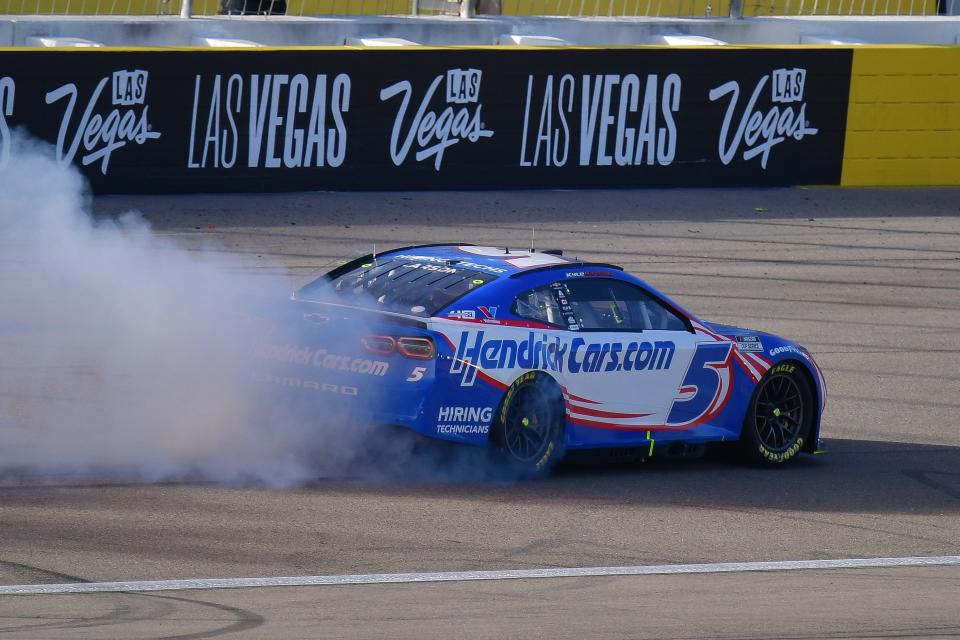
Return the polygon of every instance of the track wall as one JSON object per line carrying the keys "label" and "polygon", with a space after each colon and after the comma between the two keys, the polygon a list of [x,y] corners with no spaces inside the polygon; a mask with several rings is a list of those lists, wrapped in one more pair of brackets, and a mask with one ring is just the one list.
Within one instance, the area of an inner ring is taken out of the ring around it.
{"label": "track wall", "polygon": [[843,165],[842,184],[850,186],[921,185],[960,185],[960,47],[924,47],[878,46],[858,48],[854,51]]}
{"label": "track wall", "polygon": [[656,47],[532,49],[499,47],[371,49],[336,48],[180,49],[0,49],[0,166],[16,160],[15,130],[52,142],[61,161],[79,166],[98,193],[323,190],[563,188],[718,186],[960,184],[960,47],[814,47],[810,46],[678,48]]}

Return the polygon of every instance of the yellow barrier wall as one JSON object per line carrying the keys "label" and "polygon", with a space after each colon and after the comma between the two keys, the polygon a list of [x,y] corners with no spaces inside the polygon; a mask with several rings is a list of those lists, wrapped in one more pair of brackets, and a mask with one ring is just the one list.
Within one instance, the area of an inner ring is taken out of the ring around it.
{"label": "yellow barrier wall", "polygon": [[960,185],[960,47],[927,47],[880,46],[859,48],[854,51],[842,177],[843,186],[928,185]]}

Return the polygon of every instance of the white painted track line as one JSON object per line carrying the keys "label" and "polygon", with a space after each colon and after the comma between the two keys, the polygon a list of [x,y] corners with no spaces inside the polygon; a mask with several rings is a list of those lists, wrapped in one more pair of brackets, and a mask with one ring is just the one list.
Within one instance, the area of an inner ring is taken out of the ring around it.
{"label": "white painted track line", "polygon": [[130,592],[246,588],[416,583],[433,582],[619,576],[696,574],[868,568],[960,566],[960,556],[936,556],[932,557],[903,557],[727,563],[653,565],[610,567],[524,569],[520,570],[342,575],[316,576],[206,579],[13,585],[0,586],[0,595],[38,595],[112,592]]}

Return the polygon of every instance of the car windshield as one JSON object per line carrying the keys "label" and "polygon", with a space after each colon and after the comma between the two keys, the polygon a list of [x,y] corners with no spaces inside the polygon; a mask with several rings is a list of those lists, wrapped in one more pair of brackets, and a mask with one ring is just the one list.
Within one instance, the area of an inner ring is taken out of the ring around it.
{"label": "car windshield", "polygon": [[456,261],[443,261],[431,262],[401,258],[388,258],[371,259],[343,273],[335,271],[332,278],[323,278],[308,285],[298,292],[298,297],[308,299],[332,299],[340,302],[425,317],[431,316],[465,294],[494,279],[498,276],[456,266]]}

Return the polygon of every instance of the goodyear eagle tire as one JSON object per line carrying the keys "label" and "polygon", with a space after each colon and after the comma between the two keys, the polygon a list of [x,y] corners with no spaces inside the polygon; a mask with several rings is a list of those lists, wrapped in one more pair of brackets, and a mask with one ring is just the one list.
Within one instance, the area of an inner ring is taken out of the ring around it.
{"label": "goodyear eagle tire", "polygon": [[548,376],[534,372],[528,372],[519,377],[507,391],[504,397],[493,432],[493,441],[507,465],[515,472],[524,477],[537,477],[546,475],[563,456],[565,439],[565,414],[563,398],[559,386]]}
{"label": "goodyear eagle tire", "polygon": [[740,442],[742,457],[749,463],[770,467],[783,465],[797,455],[809,439],[815,411],[813,393],[809,383],[797,364],[786,362],[773,366],[761,380],[754,392],[746,417]]}

